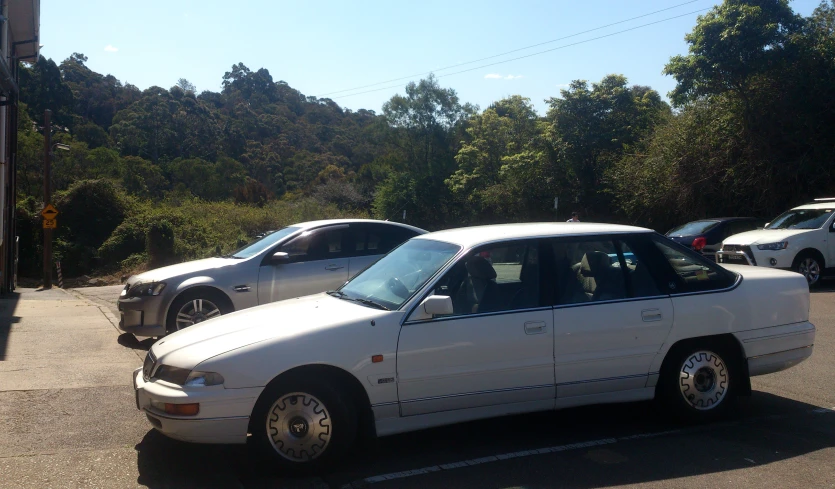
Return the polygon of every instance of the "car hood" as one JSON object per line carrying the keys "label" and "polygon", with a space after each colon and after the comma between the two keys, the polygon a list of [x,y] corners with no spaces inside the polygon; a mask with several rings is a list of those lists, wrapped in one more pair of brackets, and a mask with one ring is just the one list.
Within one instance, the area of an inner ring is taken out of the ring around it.
{"label": "car hood", "polygon": [[221,268],[232,266],[241,262],[241,260],[218,257],[191,261],[155,269],[133,276],[128,279],[128,283],[132,285],[139,282],[163,281],[174,277],[178,277]]}
{"label": "car hood", "polygon": [[729,237],[724,240],[723,244],[746,245],[770,243],[782,241],[792,236],[809,232],[815,230],[805,229],[767,230],[766,228],[761,230],[756,230],[738,234]]}
{"label": "car hood", "polygon": [[240,348],[267,340],[280,341],[317,333],[355,323],[376,318],[392,312],[368,307],[322,293],[295,299],[290,299],[243,310],[195,325],[167,336],[153,345],[151,350],[159,362],[183,368],[193,368],[201,362],[218,355]]}

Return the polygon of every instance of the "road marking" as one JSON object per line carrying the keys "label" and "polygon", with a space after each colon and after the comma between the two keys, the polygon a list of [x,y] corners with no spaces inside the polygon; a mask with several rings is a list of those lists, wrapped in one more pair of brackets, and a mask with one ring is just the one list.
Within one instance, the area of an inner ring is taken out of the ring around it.
{"label": "road marking", "polygon": [[[835,407],[831,408],[818,408],[799,413],[765,415],[734,421],[716,423],[684,429],[677,429],[630,435],[613,438],[606,438],[537,449],[525,450],[437,465],[368,477],[348,484],[343,485],[341,489],[349,489],[382,482],[438,472],[451,470],[483,464],[544,454],[554,453],[636,440],[704,431],[768,420],[777,420],[792,417],[796,415],[821,414],[835,413]],[[756,463],[749,459],[744,459],[752,463]]]}

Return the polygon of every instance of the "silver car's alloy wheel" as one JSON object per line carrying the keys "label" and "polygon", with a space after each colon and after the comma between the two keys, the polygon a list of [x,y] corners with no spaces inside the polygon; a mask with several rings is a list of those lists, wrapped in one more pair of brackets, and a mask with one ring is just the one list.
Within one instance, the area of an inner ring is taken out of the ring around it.
{"label": "silver car's alloy wheel", "polygon": [[820,278],[820,265],[813,257],[806,257],[798,264],[798,272],[805,276],[809,284],[812,285],[816,284]]}
{"label": "silver car's alloy wheel", "polygon": [[176,329],[179,330],[221,315],[221,311],[217,305],[210,301],[205,299],[194,299],[185,303],[179,310],[176,317]]}
{"label": "silver car's alloy wheel", "polygon": [[325,405],[316,397],[306,393],[294,392],[283,395],[274,402],[267,413],[266,427],[268,438],[276,452],[286,459],[293,462],[306,462],[314,460],[324,453],[332,437],[331,417]]}
{"label": "silver car's alloy wheel", "polygon": [[680,370],[680,391],[685,400],[692,408],[702,411],[707,411],[720,405],[728,392],[729,380],[728,370],[723,360],[716,354],[710,351],[702,350],[692,354],[682,364]]}

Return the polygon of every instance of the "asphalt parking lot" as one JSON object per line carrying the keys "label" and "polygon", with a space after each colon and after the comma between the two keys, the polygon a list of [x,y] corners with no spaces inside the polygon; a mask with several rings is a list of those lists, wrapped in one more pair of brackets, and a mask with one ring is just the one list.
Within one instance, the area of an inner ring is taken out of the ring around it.
{"label": "asphalt parking lot", "polygon": [[[4,487],[313,487],[317,488],[368,487],[380,488],[473,487],[515,488],[632,486],[647,487],[832,487],[835,483],[835,354],[835,282],[812,294],[811,320],[818,328],[813,358],[788,371],[752,379],[755,392],[729,421],[701,426],[683,426],[669,422],[651,403],[599,406],[486,420],[385,438],[358,448],[352,457],[331,473],[293,479],[267,472],[251,465],[246,447],[194,445],[171,440],[153,431],[134,407],[128,371],[124,372],[124,384],[95,388],[85,387],[0,393],[0,417],[11,414],[10,421],[0,421],[0,435],[18,437],[0,448],[0,484]],[[120,286],[73,290],[75,294],[97,305],[102,315],[113,313]],[[122,348],[136,353],[137,364],[152,341],[139,342],[114,330],[105,333]],[[35,406],[45,403],[52,409],[63,410],[68,416],[47,415]],[[11,397],[17,403],[14,408],[5,407]]]}

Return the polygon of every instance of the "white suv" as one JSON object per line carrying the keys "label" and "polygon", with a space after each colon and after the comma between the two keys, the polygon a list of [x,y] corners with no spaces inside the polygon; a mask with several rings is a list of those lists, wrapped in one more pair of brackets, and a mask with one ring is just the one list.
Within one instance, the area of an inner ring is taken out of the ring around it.
{"label": "white suv", "polygon": [[762,229],[734,235],[725,239],[717,256],[719,263],[751,265],[791,270],[804,275],[810,286],[816,285],[827,271],[835,273],[835,211],[835,198],[820,198],[811,203],[797,207],[783,213]]}

